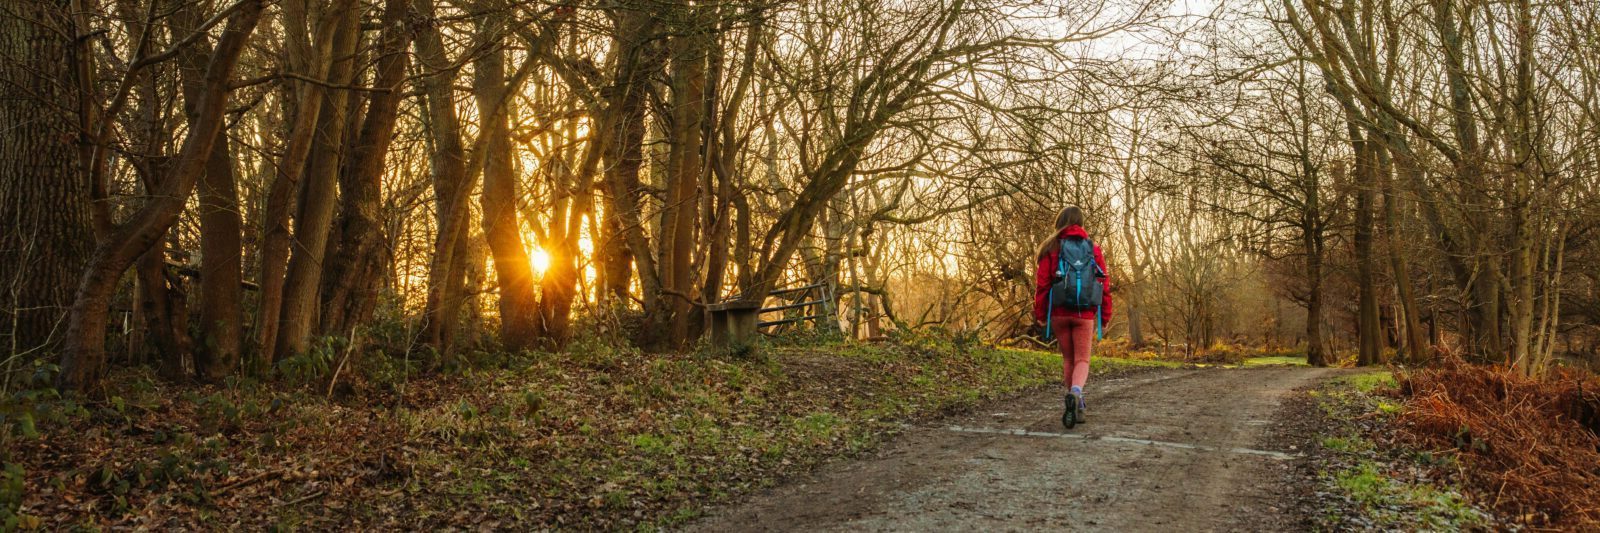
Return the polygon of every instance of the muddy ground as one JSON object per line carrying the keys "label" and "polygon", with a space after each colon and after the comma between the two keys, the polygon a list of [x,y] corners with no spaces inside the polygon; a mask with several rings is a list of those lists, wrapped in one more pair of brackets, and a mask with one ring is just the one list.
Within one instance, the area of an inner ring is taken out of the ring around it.
{"label": "muddy ground", "polygon": [[736,506],[718,509],[685,529],[700,531],[919,531],[942,530],[1027,531],[1044,529],[1084,531],[1146,531],[1299,530],[1304,526],[1306,510],[1296,505],[1291,479],[1302,450],[1281,429],[1296,424],[1297,411],[1281,407],[1290,393],[1334,376],[1335,370],[1300,368],[1254,368],[1246,369],[1170,369],[1091,381],[1088,391],[1088,422],[1068,432],[1061,427],[1062,397],[1054,387],[986,406],[970,413],[914,426],[872,455],[829,465],[807,476],[791,479]]}

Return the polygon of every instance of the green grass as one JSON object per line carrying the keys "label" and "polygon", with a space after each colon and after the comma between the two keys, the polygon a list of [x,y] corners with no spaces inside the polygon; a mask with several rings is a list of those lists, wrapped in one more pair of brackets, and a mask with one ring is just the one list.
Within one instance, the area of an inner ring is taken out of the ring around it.
{"label": "green grass", "polygon": [[1382,400],[1378,400],[1376,407],[1376,411],[1384,415],[1395,415],[1399,413],[1403,410],[1403,406],[1393,402]]}
{"label": "green grass", "polygon": [[[1461,530],[1484,526],[1485,520],[1481,513],[1471,507],[1459,492],[1440,488],[1430,483],[1410,483],[1398,481],[1386,475],[1377,463],[1364,460],[1333,475],[1335,485],[1357,502],[1382,526],[1436,530]],[[1411,509],[1410,513],[1402,514],[1401,509]]]}
{"label": "green grass", "polygon": [[1246,367],[1272,366],[1309,366],[1304,356],[1266,356],[1260,357],[1249,358],[1244,361],[1241,366]]}
{"label": "green grass", "polygon": [[1385,370],[1369,370],[1334,378],[1321,390],[1311,392],[1329,423],[1319,443],[1330,453],[1332,466],[1322,474],[1319,490],[1342,495],[1355,505],[1355,509],[1367,522],[1351,522],[1334,510],[1324,517],[1324,525],[1337,529],[1376,527],[1382,530],[1406,530],[1453,531],[1488,528],[1488,515],[1476,508],[1456,488],[1413,475],[1418,465],[1440,462],[1430,454],[1381,449],[1351,419],[1376,416],[1378,421],[1387,420],[1404,408],[1374,391],[1397,385],[1393,374]]}
{"label": "green grass", "polygon": [[[1061,357],[1058,353],[1035,350],[1012,348],[1000,348],[993,351],[1007,363],[998,366],[1012,369],[1019,375],[1029,375],[1033,372],[1044,370],[1052,371],[1059,375],[1061,362]],[[1090,367],[1092,373],[1115,373],[1141,369],[1164,368],[1184,368],[1192,365],[1183,362],[1158,359],[1141,359],[1099,356],[1091,357]]]}
{"label": "green grass", "polygon": [[1356,374],[1342,376],[1334,379],[1332,383],[1336,386],[1347,388],[1359,393],[1365,394],[1370,393],[1380,388],[1396,387],[1397,382],[1392,373],[1386,370],[1372,370]]}
{"label": "green grass", "polygon": [[1322,441],[1323,447],[1336,452],[1352,452],[1369,451],[1373,449],[1373,444],[1369,440],[1356,436],[1343,437],[1341,436],[1327,436]]}
{"label": "green grass", "polygon": [[1151,368],[1185,368],[1185,363],[1174,361],[1151,359],[1129,359],[1105,357],[1092,357],[1090,362],[1091,372],[1097,373],[1102,372],[1113,372]]}

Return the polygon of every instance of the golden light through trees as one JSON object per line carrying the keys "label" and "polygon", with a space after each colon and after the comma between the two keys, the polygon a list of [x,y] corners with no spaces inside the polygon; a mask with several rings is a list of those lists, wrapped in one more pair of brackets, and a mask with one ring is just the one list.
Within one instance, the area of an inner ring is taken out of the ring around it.
{"label": "golden light through trees", "polygon": [[[524,233],[524,243],[528,243],[527,250],[529,265],[536,276],[543,276],[549,271],[553,263],[557,258],[554,251],[546,249],[538,244],[537,236],[531,233]],[[585,234],[577,240],[576,254],[570,259],[576,264],[582,267],[583,282],[591,286],[596,280],[596,272],[594,266],[594,247],[593,240],[587,234],[587,228],[585,228]]]}
{"label": "golden light through trees", "polygon": [[[0,336],[15,351],[72,363],[74,388],[100,380],[110,361],[158,360],[168,371],[214,382],[239,367],[261,374],[321,339],[368,328],[408,331],[440,354],[462,339],[518,349],[563,347],[596,312],[628,324],[629,342],[647,350],[685,350],[700,341],[713,303],[793,304],[782,288],[823,284],[833,315],[818,328],[859,337],[864,322],[904,331],[939,325],[1010,340],[1028,331],[1029,255],[1061,205],[1081,205],[1121,287],[1128,337],[1194,353],[1229,337],[1304,345],[1317,363],[1358,339],[1369,364],[1394,343],[1415,360],[1437,345],[1539,369],[1584,350],[1600,296],[1597,197],[1597,52],[1590,45],[1595,5],[1386,0],[1362,3],[1242,2],[1193,14],[1153,0],[593,1],[417,0],[166,3],[86,3],[84,17],[22,17],[6,31],[22,36],[96,35],[92,53],[40,56],[48,47],[5,49],[20,87],[66,87],[61,91],[17,90],[5,106],[20,118],[47,108],[54,138],[75,139],[73,159],[18,148],[0,163],[8,220],[0,284],[28,283],[37,264],[56,285],[93,290],[5,291],[0,302]],[[39,238],[77,235],[61,249],[116,251],[91,269],[72,261],[43,261]],[[70,190],[39,192],[46,174],[72,182]],[[54,13],[50,0],[20,0],[28,13]],[[17,207],[60,203],[58,220]],[[1222,285],[1235,297],[1209,302],[1202,292]],[[182,7],[180,21],[141,17]],[[79,62],[70,70],[43,68],[64,58]]]}
{"label": "golden light through trees", "polygon": [[[1095,354],[1234,363],[1263,351],[1320,366],[1483,364],[1534,377],[1600,363],[1600,0],[92,0],[0,0],[0,464],[0,524],[20,508],[64,517],[44,528],[182,529],[183,516],[207,517],[211,528],[262,529],[238,512],[292,526],[307,511],[359,521],[305,523],[305,529],[466,527],[448,511],[503,512],[498,497],[511,491],[538,514],[616,512],[642,503],[680,512],[753,485],[742,469],[781,461],[780,472],[805,465],[765,452],[727,463],[730,475],[640,456],[643,436],[682,440],[661,453],[702,458],[696,447],[783,443],[721,423],[743,420],[831,450],[856,440],[818,438],[791,423],[836,409],[861,412],[830,427],[871,433],[916,405],[972,405],[972,397],[920,389],[965,380],[1021,394],[1018,372],[1056,362],[1033,314],[1041,251],[1063,207],[1078,206],[1110,272],[1114,313]],[[528,460],[559,483],[465,493],[449,481],[510,487],[535,471],[504,462]],[[311,422],[360,419],[349,440],[306,438]],[[57,429],[22,446],[7,446],[20,419]],[[7,454],[26,447],[47,470],[13,474]],[[480,527],[593,529],[594,522],[520,521]],[[58,436],[83,444],[78,460],[59,461]],[[635,513],[637,528],[694,526]],[[24,477],[32,502],[20,507],[8,487]],[[578,477],[555,448],[596,468]],[[654,481],[715,478],[698,490]],[[372,506],[336,495],[386,495]]]}
{"label": "golden light through trees", "polygon": [[549,252],[537,246],[531,247],[528,254],[530,265],[536,275],[542,275],[550,268],[552,258]]}

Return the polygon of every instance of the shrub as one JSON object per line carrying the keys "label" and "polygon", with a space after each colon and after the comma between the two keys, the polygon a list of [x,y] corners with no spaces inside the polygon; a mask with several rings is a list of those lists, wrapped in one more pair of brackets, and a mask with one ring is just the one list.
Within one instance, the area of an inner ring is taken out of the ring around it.
{"label": "shrub", "polygon": [[1600,380],[1563,371],[1544,379],[1527,378],[1507,370],[1469,365],[1457,360],[1447,360],[1441,367],[1402,374],[1397,393],[1408,402],[1399,419],[1400,438],[1420,450],[1451,450],[1462,458],[1458,472],[1474,482],[1487,502],[1516,520],[1531,526],[1582,529],[1600,528],[1600,441],[1600,394]]}

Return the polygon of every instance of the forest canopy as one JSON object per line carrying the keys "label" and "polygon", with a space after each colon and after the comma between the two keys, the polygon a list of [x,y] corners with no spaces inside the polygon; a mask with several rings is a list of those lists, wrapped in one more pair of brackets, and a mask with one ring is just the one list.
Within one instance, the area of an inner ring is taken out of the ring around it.
{"label": "forest canopy", "polygon": [[560,2],[508,0],[11,0],[0,13],[0,327],[6,392],[41,374],[66,389],[95,392],[116,367],[151,365],[168,379],[221,383],[236,375],[270,380],[295,356],[334,349],[363,358],[419,357],[439,361],[474,352],[558,353],[575,341],[596,338],[659,352],[692,350],[703,342],[719,304],[765,306],[763,334],[807,331],[867,340],[934,327],[995,342],[1028,343],[1036,250],[1063,206],[1083,206],[1091,235],[1104,247],[1120,315],[1107,334],[1130,345],[1194,356],[1227,344],[1286,346],[1325,366],[1351,352],[1359,363],[1424,362],[1446,352],[1539,374],[1555,365],[1596,365],[1600,315],[1600,41],[1600,4],[1520,0],[1292,0],[1192,5],[1159,1],[1021,0],[615,0]]}

